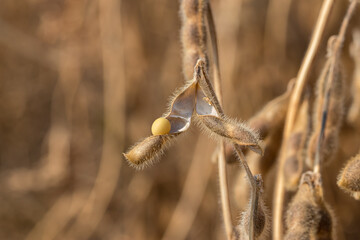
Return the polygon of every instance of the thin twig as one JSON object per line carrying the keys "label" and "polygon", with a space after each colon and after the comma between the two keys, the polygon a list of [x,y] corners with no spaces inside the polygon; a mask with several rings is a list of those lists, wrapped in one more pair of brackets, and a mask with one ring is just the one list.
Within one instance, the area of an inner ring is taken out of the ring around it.
{"label": "thin twig", "polygon": [[320,44],[324,29],[330,13],[334,0],[324,0],[320,11],[310,43],[300,68],[297,76],[297,80],[291,98],[286,118],[282,144],[280,152],[279,163],[274,195],[274,210],[273,233],[273,239],[281,240],[283,237],[283,228],[282,219],[284,204],[284,175],[283,173],[285,161],[285,154],[287,147],[287,141],[293,127],[300,101],[301,96],[309,73],[310,68]]}
{"label": "thin twig", "polygon": [[348,8],[348,9],[341,25],[339,33],[335,41],[331,47],[331,65],[330,63],[328,78],[326,82],[325,98],[322,110],[322,114],[321,127],[319,136],[318,140],[313,171],[316,173],[319,173],[321,168],[320,150],[324,137],[324,133],[326,125],[327,119],[327,115],[329,106],[329,102],[331,94],[331,89],[333,85],[334,79],[334,72],[340,58],[341,52],[343,45],[347,28],[348,28],[349,22],[354,12],[356,5],[358,1],[357,0],[353,0]]}

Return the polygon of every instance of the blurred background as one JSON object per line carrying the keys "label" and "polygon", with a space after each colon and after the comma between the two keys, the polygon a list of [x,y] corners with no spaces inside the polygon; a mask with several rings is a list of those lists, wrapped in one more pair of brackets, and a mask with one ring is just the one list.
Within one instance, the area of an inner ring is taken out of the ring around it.
{"label": "blurred background", "polygon": [[[151,123],[165,112],[168,98],[174,90],[184,83],[180,38],[179,0],[28,0],[0,0],[0,239],[22,239],[35,240],[46,239],[221,239],[225,237],[220,209],[216,163],[212,159],[216,143],[206,137],[194,126],[179,138],[158,164],[142,171],[134,170],[125,163],[122,153],[133,144],[150,134]],[[217,30],[225,109],[229,116],[244,120],[248,119],[270,100],[284,92],[288,81],[296,75],[308,44],[322,1],[317,0],[211,0]],[[358,129],[345,127],[341,137],[341,144],[337,158],[326,169],[324,176],[326,198],[336,213],[339,239],[360,239],[360,204],[336,187],[336,176],[346,160],[359,151],[360,134]],[[311,72],[310,82],[314,82],[325,60],[327,38],[337,33],[348,4],[348,0],[338,0],[335,4],[318,54]],[[349,56],[349,44],[352,40],[352,31],[360,26],[358,9],[349,28],[343,54],[343,70],[346,82],[351,83],[355,63]],[[239,165],[229,165],[229,179],[234,222],[243,206],[238,205],[233,190]],[[274,168],[265,180],[267,204],[271,210]],[[347,104],[352,100],[346,97]]]}

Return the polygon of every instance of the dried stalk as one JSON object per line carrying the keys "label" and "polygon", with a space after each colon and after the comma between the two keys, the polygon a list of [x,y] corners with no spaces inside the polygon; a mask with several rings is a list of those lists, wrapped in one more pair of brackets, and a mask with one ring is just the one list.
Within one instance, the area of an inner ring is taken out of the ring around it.
{"label": "dried stalk", "polygon": [[293,127],[295,120],[301,97],[311,65],[313,61],[321,40],[327,20],[329,16],[334,0],[324,0],[315,27],[310,43],[298,73],[295,87],[290,100],[290,103],[285,123],[282,145],[280,152],[278,172],[276,180],[274,200],[274,211],[273,234],[273,239],[277,239],[281,240],[283,237],[283,225],[282,221],[284,202],[284,176],[283,172],[285,160],[285,151],[287,148],[287,141]]}

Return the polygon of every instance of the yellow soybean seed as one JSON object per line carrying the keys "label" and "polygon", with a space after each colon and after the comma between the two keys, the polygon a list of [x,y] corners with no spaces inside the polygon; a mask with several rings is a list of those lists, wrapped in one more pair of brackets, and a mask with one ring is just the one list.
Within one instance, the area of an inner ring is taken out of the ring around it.
{"label": "yellow soybean seed", "polygon": [[161,135],[168,134],[170,132],[171,126],[169,119],[163,118],[162,117],[157,119],[153,122],[151,129],[153,135]]}

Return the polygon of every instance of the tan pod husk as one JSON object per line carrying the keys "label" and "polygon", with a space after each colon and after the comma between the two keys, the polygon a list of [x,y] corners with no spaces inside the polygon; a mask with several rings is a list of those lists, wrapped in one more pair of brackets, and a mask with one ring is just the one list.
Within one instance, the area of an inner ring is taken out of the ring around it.
{"label": "tan pod husk", "polygon": [[[257,187],[257,203],[256,210],[254,216],[254,235],[255,239],[259,240],[268,238],[269,233],[271,225],[271,218],[268,210],[264,202],[263,195],[263,181],[261,175],[255,175],[254,177],[256,181]],[[245,211],[241,215],[241,217],[238,226],[236,227],[237,235],[236,239],[249,239],[249,222],[251,211],[251,202],[249,202],[247,207]]]}
{"label": "tan pod husk", "polygon": [[334,239],[335,233],[334,222],[335,224],[335,217],[332,210],[324,200],[321,178],[320,174],[311,172],[310,171],[303,174],[300,183],[299,188],[288,207],[286,214],[286,222],[287,230],[284,239],[287,240],[310,239]]}

